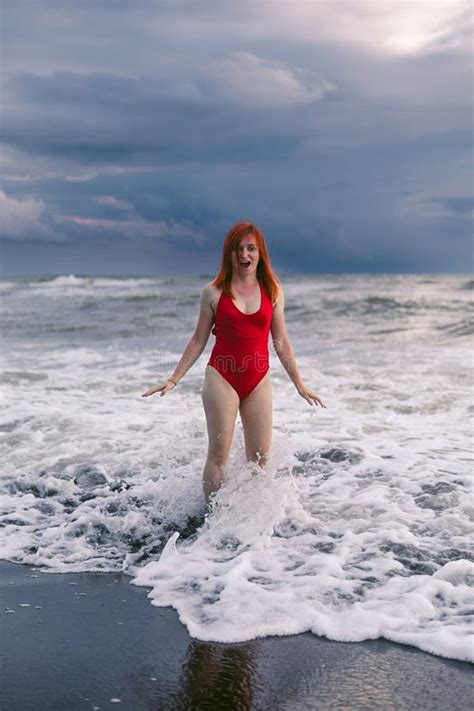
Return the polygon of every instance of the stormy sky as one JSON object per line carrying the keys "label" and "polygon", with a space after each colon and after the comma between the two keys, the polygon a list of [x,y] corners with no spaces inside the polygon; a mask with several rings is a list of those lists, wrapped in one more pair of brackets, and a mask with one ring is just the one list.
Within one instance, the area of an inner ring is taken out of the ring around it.
{"label": "stormy sky", "polygon": [[473,185],[473,139],[472,12],[470,0],[2,0],[2,79],[0,225],[1,275],[92,274],[185,274],[214,272],[219,262],[222,240],[231,225],[244,218],[254,221],[265,234],[275,268],[284,273],[470,272],[472,268]]}

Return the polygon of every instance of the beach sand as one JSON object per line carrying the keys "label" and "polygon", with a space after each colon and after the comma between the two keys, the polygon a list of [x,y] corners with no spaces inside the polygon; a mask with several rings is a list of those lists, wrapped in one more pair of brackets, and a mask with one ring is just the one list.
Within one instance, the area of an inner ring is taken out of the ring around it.
{"label": "beach sand", "polygon": [[29,566],[0,561],[0,580],[2,632],[0,638],[1,711],[64,711],[119,708],[135,711],[165,709],[375,709],[466,709],[474,691],[471,665],[434,656],[410,647],[379,640],[356,643],[333,642],[309,633],[287,637],[271,637],[238,644],[202,643],[190,637],[173,608],[154,608],[147,597],[148,589],[131,585],[129,576],[111,573],[79,573],[61,574],[43,573]]}

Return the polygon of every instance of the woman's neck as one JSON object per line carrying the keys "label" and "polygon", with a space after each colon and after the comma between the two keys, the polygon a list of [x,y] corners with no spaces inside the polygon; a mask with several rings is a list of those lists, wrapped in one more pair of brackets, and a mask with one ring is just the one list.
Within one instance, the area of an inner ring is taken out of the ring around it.
{"label": "woman's neck", "polygon": [[231,286],[234,286],[240,289],[249,291],[254,289],[258,282],[256,275],[247,275],[243,277],[239,277],[233,276],[231,280]]}

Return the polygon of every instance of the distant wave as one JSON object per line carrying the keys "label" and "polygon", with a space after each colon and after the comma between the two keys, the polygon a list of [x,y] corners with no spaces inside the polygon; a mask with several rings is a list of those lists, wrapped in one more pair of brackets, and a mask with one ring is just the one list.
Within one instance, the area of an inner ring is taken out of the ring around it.
{"label": "distant wave", "polygon": [[349,301],[345,299],[323,299],[324,303],[324,307],[335,311],[340,315],[345,315],[358,314],[363,315],[398,311],[399,310],[407,311],[408,310],[413,311],[420,308],[425,308],[425,304],[414,302],[416,301],[399,301],[392,298],[380,296],[367,296],[369,297]]}
{"label": "distant wave", "polygon": [[73,274],[68,275],[60,276],[48,280],[43,283],[48,286],[84,286],[90,284],[94,280],[90,277],[88,278],[82,277],[78,277]]}
{"label": "distant wave", "polygon": [[454,336],[466,336],[474,334],[474,325],[472,320],[465,319],[453,323],[435,326],[437,329],[453,335]]}
{"label": "distant wave", "polygon": [[1,281],[0,284],[0,293],[4,293],[14,289],[19,285],[15,282],[5,281]]}
{"label": "distant wave", "polygon": [[51,278],[52,277],[31,280],[28,284],[34,286],[45,286],[49,288],[66,287],[104,287],[122,285],[131,288],[147,285],[154,285],[158,283],[163,283],[162,279],[156,279],[137,277],[121,277],[77,276],[73,274],[63,275]]}

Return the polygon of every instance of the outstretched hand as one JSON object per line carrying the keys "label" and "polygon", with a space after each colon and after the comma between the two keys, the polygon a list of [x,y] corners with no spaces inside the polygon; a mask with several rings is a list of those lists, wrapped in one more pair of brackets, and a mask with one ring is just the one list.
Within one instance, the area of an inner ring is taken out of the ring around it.
{"label": "outstretched hand", "polygon": [[164,396],[168,392],[176,387],[174,383],[168,380],[163,383],[158,385],[151,388],[142,395],[142,397],[147,397],[152,395],[157,392],[160,392],[160,397]]}
{"label": "outstretched hand", "polygon": [[327,407],[323,400],[309,388],[303,384],[297,389],[302,398],[303,397],[311,405],[316,404],[324,408]]}

